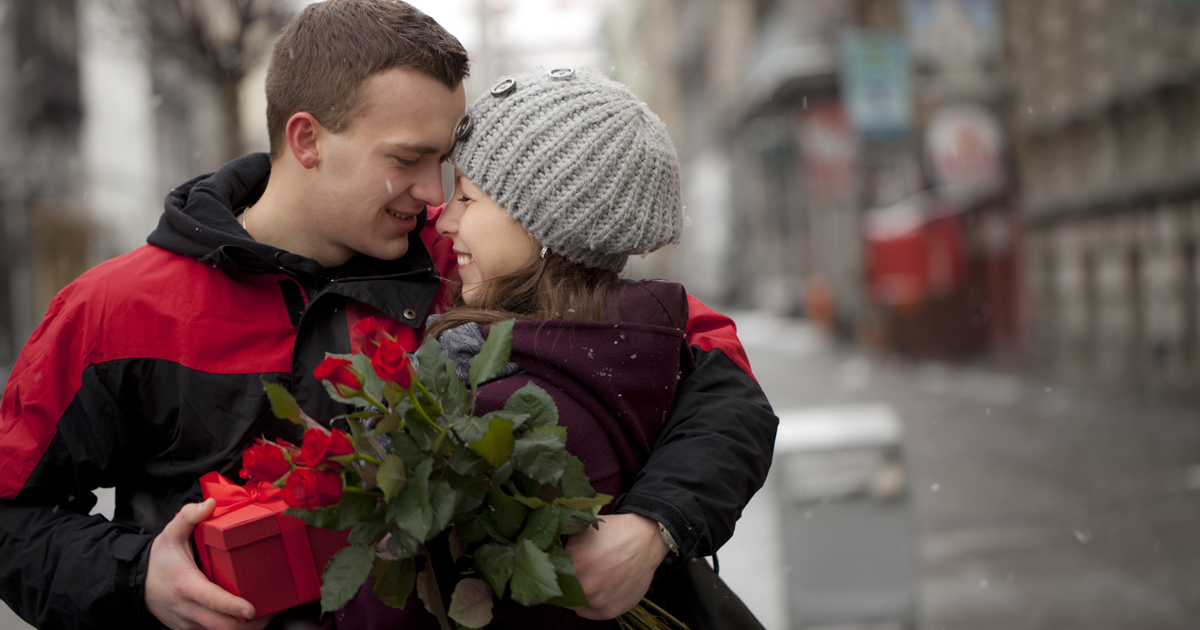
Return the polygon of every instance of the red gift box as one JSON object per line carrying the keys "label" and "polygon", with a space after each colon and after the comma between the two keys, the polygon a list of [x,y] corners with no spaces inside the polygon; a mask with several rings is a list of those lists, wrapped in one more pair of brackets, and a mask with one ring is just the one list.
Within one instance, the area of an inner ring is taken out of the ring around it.
{"label": "red gift box", "polygon": [[348,545],[349,530],[333,531],[313,527],[296,518],[282,513],[288,506],[283,500],[281,490],[266,483],[236,485],[214,471],[201,477],[200,482],[204,498],[216,498],[217,505],[212,515],[195,528],[194,537],[203,571],[212,582],[254,605],[257,617],[263,617],[320,598],[320,576],[326,564],[336,552]]}

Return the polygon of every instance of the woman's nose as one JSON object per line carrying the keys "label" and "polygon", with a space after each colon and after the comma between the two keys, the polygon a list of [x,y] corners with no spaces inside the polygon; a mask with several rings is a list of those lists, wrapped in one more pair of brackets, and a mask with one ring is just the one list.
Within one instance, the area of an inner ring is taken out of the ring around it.
{"label": "woman's nose", "polygon": [[435,227],[438,233],[444,235],[453,233],[457,229],[458,217],[461,212],[461,203],[453,198],[444,208],[436,223]]}

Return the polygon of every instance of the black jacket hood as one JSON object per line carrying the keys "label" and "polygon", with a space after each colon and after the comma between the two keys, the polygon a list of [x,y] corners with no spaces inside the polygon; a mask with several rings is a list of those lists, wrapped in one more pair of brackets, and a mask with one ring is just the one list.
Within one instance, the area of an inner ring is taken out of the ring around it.
{"label": "black jacket hood", "polygon": [[165,210],[156,229],[148,236],[147,243],[235,273],[286,273],[311,289],[319,289],[335,279],[383,278],[433,269],[433,263],[419,235],[425,224],[426,212],[421,214],[417,228],[409,236],[409,251],[398,260],[386,261],[360,254],[338,269],[327,269],[315,260],[255,241],[241,226],[238,214],[261,197],[269,180],[271,165],[268,153],[253,153],[230,162],[216,172],[196,177],[170,191],[165,199]]}

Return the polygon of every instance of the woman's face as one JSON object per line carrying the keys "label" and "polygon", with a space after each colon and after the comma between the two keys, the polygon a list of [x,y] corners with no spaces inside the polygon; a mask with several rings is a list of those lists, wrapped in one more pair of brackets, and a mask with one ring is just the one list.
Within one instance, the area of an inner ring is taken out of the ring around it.
{"label": "woman's face", "polygon": [[462,293],[465,304],[472,305],[481,282],[509,274],[524,266],[540,250],[540,244],[516,221],[510,218],[506,212],[456,168],[455,175],[455,188],[452,197],[436,223],[437,232],[452,241],[463,286]]}

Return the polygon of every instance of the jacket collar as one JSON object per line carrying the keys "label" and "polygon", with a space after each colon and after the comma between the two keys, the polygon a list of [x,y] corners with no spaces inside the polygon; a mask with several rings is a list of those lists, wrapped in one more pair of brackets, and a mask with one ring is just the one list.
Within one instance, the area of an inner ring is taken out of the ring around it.
{"label": "jacket collar", "polygon": [[[434,297],[439,281],[430,256],[420,236],[426,220],[423,212],[415,230],[409,234],[409,252],[398,260],[386,261],[360,254],[339,268],[327,269],[315,260],[255,241],[241,226],[235,214],[236,209],[251,205],[263,194],[270,176],[270,157],[264,153],[255,153],[234,160],[213,173],[196,177],[169,192],[165,201],[165,209],[157,227],[146,240],[151,244],[220,268],[231,274],[285,274],[294,278],[309,292],[329,291],[369,304],[400,322],[419,327]],[[415,318],[404,318],[402,313],[394,313],[397,304],[421,306]]]}

